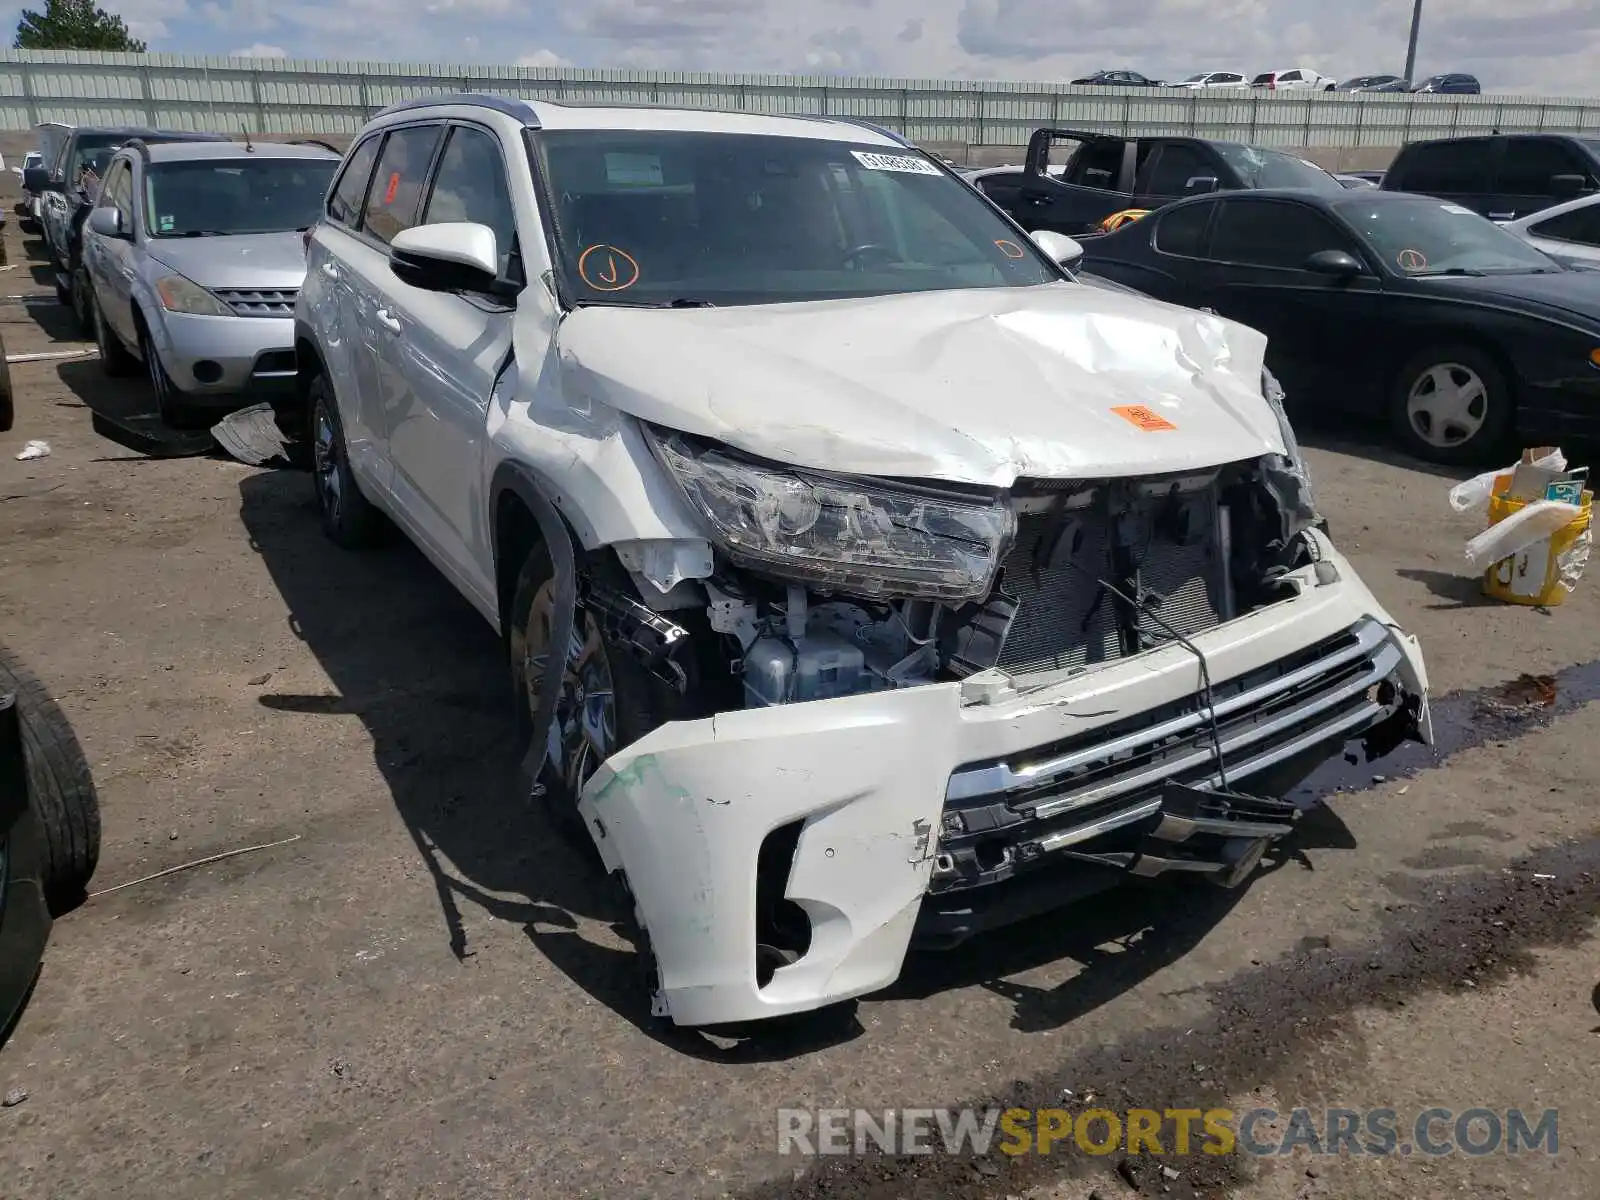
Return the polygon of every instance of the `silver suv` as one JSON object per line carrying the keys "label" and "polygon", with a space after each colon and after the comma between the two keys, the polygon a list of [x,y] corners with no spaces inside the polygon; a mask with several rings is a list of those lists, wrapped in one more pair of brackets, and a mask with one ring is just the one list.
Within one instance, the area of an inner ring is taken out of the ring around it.
{"label": "silver suv", "polygon": [[307,437],[324,531],[351,546],[389,516],[503,636],[523,731],[530,795],[628,888],[656,1013],[684,1025],[720,1024],[812,1009],[891,984],[913,940],[945,946],[1132,876],[1183,870],[1236,886],[1301,811],[1285,792],[1352,738],[1430,738],[1423,656],[1327,538],[1259,333],[1215,316],[1077,282],[1063,266],[1082,251],[1066,237],[1020,229],[944,166],[886,131],[843,120],[658,109],[585,108],[463,94],[387,109],[355,141],[312,236],[295,321],[300,389],[279,420]]}
{"label": "silver suv", "polygon": [[323,145],[214,142],[147,143],[136,139],[116,152],[103,174],[104,182],[86,222],[82,257],[91,292],[88,316],[106,373],[124,375],[143,362],[165,422],[178,425],[194,415],[217,416],[244,403],[247,390],[291,386],[295,377],[292,312],[305,272],[304,232],[317,217],[341,156]]}

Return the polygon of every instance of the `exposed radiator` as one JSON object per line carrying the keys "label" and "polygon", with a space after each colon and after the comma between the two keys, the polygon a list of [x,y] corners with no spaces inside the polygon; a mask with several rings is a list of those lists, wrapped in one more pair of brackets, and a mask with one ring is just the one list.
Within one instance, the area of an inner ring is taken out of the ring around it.
{"label": "exposed radiator", "polygon": [[[1001,650],[998,667],[1016,675],[1105,662],[1172,640],[1171,635],[1146,613],[1153,610],[1173,630],[1187,638],[1232,616],[1228,599],[1225,524],[1214,481],[1203,477],[1197,481],[1150,481],[1106,484],[1074,494],[1058,512],[1026,514],[1020,518],[1017,539],[1004,564],[999,586],[1020,603]],[[1144,606],[1136,616],[1097,583],[1102,578]]]}

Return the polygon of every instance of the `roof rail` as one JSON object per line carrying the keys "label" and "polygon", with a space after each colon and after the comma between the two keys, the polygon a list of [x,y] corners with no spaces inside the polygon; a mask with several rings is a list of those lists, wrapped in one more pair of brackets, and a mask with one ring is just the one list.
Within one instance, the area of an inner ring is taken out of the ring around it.
{"label": "roof rail", "polygon": [[813,119],[828,120],[850,124],[867,129],[889,139],[897,144],[910,149],[918,148],[903,136],[881,126],[860,118],[844,115],[825,114]]}
{"label": "roof rail", "polygon": [[376,113],[374,119],[410,110],[443,106],[468,106],[486,108],[521,121],[534,128],[539,126],[537,115],[529,102],[489,93],[464,92],[449,94],[430,94],[389,106]]}

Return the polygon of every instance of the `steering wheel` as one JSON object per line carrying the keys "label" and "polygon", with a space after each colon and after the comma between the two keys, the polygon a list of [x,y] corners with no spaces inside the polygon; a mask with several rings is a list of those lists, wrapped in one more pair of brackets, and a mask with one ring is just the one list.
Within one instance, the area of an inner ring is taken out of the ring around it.
{"label": "steering wheel", "polygon": [[900,256],[893,249],[881,244],[868,243],[858,245],[843,252],[843,261],[849,263],[861,258],[875,254],[881,256],[884,262],[891,262],[900,261]]}

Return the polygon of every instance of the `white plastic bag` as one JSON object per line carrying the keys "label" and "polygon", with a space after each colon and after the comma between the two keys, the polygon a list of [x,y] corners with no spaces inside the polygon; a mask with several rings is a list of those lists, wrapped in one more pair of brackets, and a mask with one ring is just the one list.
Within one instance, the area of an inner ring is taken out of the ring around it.
{"label": "white plastic bag", "polygon": [[1549,500],[1533,502],[1469,540],[1465,549],[1466,560],[1475,570],[1485,570],[1492,564],[1513,556],[1548,538],[1570,522],[1582,516],[1583,510],[1580,506]]}
{"label": "white plastic bag", "polygon": [[48,443],[42,440],[29,440],[21,451],[15,455],[16,459],[20,461],[27,461],[46,457],[52,452]]}
{"label": "white plastic bag", "polygon": [[[1449,501],[1455,512],[1462,513],[1477,510],[1486,510],[1496,477],[1513,473],[1517,467],[1513,465],[1506,468],[1481,474],[1453,487],[1449,494]],[[1535,461],[1534,466],[1559,471],[1565,471],[1567,462],[1562,452],[1558,449],[1551,454]]]}

